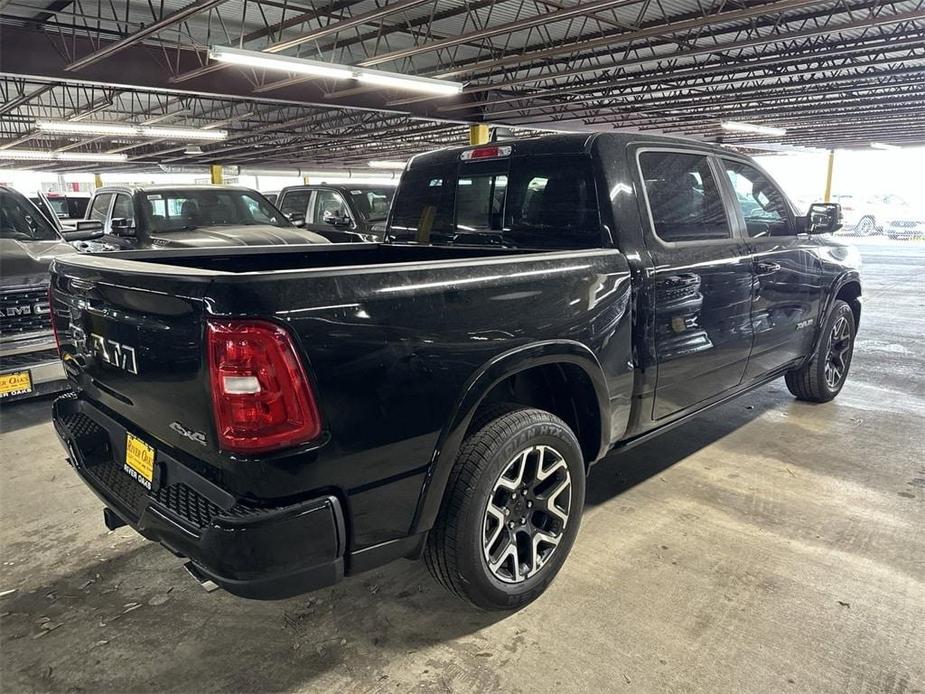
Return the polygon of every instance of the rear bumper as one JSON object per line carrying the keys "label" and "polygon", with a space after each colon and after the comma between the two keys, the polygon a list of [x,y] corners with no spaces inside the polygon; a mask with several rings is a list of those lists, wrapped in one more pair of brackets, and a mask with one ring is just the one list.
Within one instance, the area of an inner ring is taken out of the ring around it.
{"label": "rear bumper", "polygon": [[233,594],[254,599],[281,599],[333,584],[344,576],[345,527],[340,503],[335,496],[321,496],[285,506],[261,507],[235,498],[162,451],[156,451],[155,490],[148,490],[123,471],[121,463],[125,454],[126,428],[103,412],[70,394],[56,399],[53,410],[54,426],[69,454],[69,463],[109,509],[147,539],[160,543],[175,554],[189,558],[203,575]]}
{"label": "rear bumper", "polygon": [[0,346],[0,374],[25,371],[29,371],[32,388],[30,392],[7,396],[0,398],[0,402],[12,402],[36,396],[60,391],[67,388],[66,376],[54,342],[49,342],[47,335],[36,339],[4,341]]}

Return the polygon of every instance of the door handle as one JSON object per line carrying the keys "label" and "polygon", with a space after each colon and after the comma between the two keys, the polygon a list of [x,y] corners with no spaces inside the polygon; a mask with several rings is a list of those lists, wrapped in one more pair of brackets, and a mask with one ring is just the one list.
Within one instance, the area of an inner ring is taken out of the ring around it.
{"label": "door handle", "polygon": [[775,273],[781,269],[781,267],[779,263],[771,261],[758,261],[755,265],[759,275],[769,275]]}

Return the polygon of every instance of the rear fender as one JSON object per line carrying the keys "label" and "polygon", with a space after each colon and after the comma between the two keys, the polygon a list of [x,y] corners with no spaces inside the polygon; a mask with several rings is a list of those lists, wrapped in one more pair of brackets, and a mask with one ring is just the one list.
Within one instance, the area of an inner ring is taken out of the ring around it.
{"label": "rear fender", "polygon": [[455,406],[449,422],[439,437],[424,484],[410,533],[416,533],[429,530],[435,522],[449,477],[465,435],[473,416],[484,399],[498,383],[518,373],[534,367],[551,364],[572,364],[581,368],[588,376],[594,388],[599,410],[601,439],[596,458],[607,451],[610,441],[609,396],[601,365],[589,347],[577,342],[566,340],[551,340],[519,347],[499,355],[483,366],[468,380]]}

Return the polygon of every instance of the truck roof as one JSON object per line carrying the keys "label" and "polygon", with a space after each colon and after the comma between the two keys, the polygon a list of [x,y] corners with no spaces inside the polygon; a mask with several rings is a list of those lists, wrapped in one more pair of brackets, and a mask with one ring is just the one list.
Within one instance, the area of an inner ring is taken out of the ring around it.
{"label": "truck roof", "polygon": [[575,154],[589,151],[593,143],[600,138],[610,139],[618,144],[627,144],[638,142],[679,146],[696,147],[729,154],[731,152],[716,144],[690,138],[627,131],[623,132],[589,133],[585,132],[552,134],[519,139],[502,140],[475,146],[474,145],[451,147],[420,154],[412,158],[409,166],[438,164],[457,161],[461,152],[477,147],[498,146],[512,146],[517,155]]}

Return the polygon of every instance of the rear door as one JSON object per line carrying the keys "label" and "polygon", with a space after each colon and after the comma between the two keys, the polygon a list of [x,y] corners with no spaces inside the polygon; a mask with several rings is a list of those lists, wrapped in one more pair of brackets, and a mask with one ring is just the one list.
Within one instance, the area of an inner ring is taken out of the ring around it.
{"label": "rear door", "polygon": [[735,201],[736,223],[743,231],[752,259],[756,279],[751,311],[751,319],[754,341],[745,380],[757,378],[805,355],[810,349],[821,305],[823,288],[821,262],[816,254],[817,248],[808,234],[799,233],[794,213],[785,195],[768,175],[750,162],[725,157],[720,160],[730,190]]}
{"label": "rear door", "polygon": [[649,228],[645,236],[654,269],[648,278],[654,299],[657,381],[652,416],[655,421],[678,413],[739,385],[744,375],[752,343],[751,310],[753,271],[746,244],[736,231],[716,161],[709,153],[682,149],[644,148],[636,150],[637,172],[641,179],[642,216]]}

